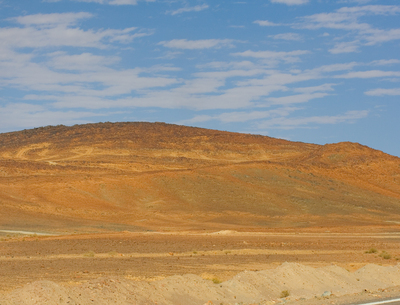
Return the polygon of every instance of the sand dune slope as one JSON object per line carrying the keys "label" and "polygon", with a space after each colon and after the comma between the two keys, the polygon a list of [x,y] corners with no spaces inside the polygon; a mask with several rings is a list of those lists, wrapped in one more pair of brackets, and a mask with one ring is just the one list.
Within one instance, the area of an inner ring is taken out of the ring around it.
{"label": "sand dune slope", "polygon": [[368,265],[352,273],[334,265],[317,269],[294,263],[286,263],[275,269],[255,272],[244,272],[240,273],[230,280],[220,283],[215,283],[195,275],[174,276],[152,282],[136,282],[125,279],[111,278],[102,278],[74,287],[61,286],[49,281],[35,282],[13,292],[2,300],[0,304],[27,304],[31,305],[38,304],[155,304],[176,305],[204,304],[208,302],[214,304],[271,304],[279,300],[283,291],[288,291],[289,295],[285,300],[290,301],[320,297],[339,296],[375,290],[400,285],[400,265],[385,267],[374,265]]}

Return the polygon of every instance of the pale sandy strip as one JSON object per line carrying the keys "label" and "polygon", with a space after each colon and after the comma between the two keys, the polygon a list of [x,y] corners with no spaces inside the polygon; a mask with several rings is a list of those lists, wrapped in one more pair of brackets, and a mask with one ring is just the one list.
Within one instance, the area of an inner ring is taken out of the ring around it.
{"label": "pale sandy strip", "polygon": [[123,259],[132,258],[145,258],[170,257],[174,256],[179,257],[214,256],[237,255],[310,255],[341,254],[364,253],[363,251],[345,250],[285,250],[255,249],[247,249],[231,250],[227,249],[225,250],[198,251],[175,253],[171,252],[165,253],[116,253],[112,252],[108,253],[93,253],[91,252],[79,254],[63,254],[55,255],[29,256],[16,256],[12,257],[8,256],[0,256],[0,260],[41,260],[64,259],[79,259],[84,258],[88,259],[103,258],[119,258]]}
{"label": "pale sandy strip", "polygon": [[0,230],[0,233],[18,234],[23,235],[30,235],[47,236],[52,236],[55,234],[45,233],[35,232],[27,231],[9,230]]}

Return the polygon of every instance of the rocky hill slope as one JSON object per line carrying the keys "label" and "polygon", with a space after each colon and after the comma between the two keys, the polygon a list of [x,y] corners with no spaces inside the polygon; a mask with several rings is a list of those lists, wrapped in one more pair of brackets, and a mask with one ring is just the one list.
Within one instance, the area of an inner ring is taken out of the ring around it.
{"label": "rocky hill slope", "polygon": [[336,227],[373,225],[384,226],[400,223],[400,159],[356,143],[345,143],[318,145],[287,141],[268,137],[157,123],[101,123],[85,125],[45,127],[9,133],[0,134],[0,229],[60,232],[115,230],[188,230],[211,229],[260,230],[274,228]]}

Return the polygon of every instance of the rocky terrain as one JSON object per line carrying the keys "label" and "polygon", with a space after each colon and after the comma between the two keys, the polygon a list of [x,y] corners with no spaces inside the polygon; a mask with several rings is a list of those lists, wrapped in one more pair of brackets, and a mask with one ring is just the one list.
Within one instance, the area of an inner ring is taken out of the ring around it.
{"label": "rocky terrain", "polygon": [[400,159],[356,143],[317,145],[251,135],[157,123],[101,123],[72,126],[53,126],[0,134],[0,304],[273,304],[289,302],[305,304],[338,304],[357,299],[371,299],[392,295],[400,295],[399,269],[400,251]]}
{"label": "rocky terrain", "polygon": [[68,127],[57,126],[0,134],[0,229],[46,232],[89,232],[114,231],[229,229],[238,230],[261,230],[273,228],[289,228],[365,226],[390,226],[400,223],[400,159],[355,143],[345,143],[318,145],[287,141],[263,136],[251,135],[156,123],[101,123]]}

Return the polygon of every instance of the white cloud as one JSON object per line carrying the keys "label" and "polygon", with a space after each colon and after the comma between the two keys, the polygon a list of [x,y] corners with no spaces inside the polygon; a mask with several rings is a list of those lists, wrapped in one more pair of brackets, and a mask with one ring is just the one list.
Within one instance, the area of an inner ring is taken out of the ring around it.
{"label": "white cloud", "polygon": [[152,33],[142,33],[144,32],[132,33],[138,29],[134,27],[116,30],[112,29],[100,30],[96,31],[90,30],[83,30],[77,27],[72,26],[80,19],[89,18],[93,15],[85,13],[64,13],[62,14],[39,14],[13,18],[12,20],[24,25],[24,27],[4,28],[0,28],[0,40],[3,43],[2,48],[34,48],[57,47],[84,47],[107,48],[107,43],[114,42],[127,43],[138,37],[146,36]]}
{"label": "white cloud", "polygon": [[344,42],[338,43],[333,47],[335,48],[329,49],[329,51],[330,53],[335,54],[346,53],[357,52],[359,48],[360,42],[358,41],[353,41],[349,42]]}
{"label": "white cloud", "polygon": [[230,54],[234,56],[249,57],[267,60],[272,64],[282,61],[289,63],[297,62],[300,61],[299,57],[300,55],[304,55],[310,53],[309,51],[303,50],[299,50],[287,52],[265,51],[254,51],[249,50],[242,52],[234,53]]}
{"label": "white cloud", "polygon": [[362,17],[371,15],[392,16],[400,13],[400,6],[390,5],[368,5],[364,6],[343,7],[331,13],[320,13],[304,17],[302,22],[293,26],[295,28],[300,28],[314,30],[324,28],[338,30],[348,31],[350,36],[355,36],[352,42],[342,42],[338,43],[331,49],[329,51],[334,54],[354,52],[358,51],[359,47],[363,45],[369,46],[400,39],[400,29],[378,29],[367,23],[363,23],[358,20]]}
{"label": "white cloud", "polygon": [[394,40],[399,40],[400,38],[400,29],[381,30],[377,29],[372,29],[364,33],[364,38],[366,41],[366,45],[373,45]]}
{"label": "white cloud", "polygon": [[337,64],[325,65],[314,69],[315,71],[324,72],[334,72],[339,71],[350,70],[354,68],[354,67],[358,65],[359,64],[355,62],[351,62],[349,63],[341,64]]}
{"label": "white cloud", "polygon": [[288,117],[275,118],[256,124],[259,129],[273,128],[284,129],[302,128],[306,128],[312,125],[347,123],[353,123],[357,120],[364,118],[368,116],[369,112],[365,110],[359,111],[349,111],[341,115],[331,116],[322,116],[302,117],[298,118],[292,117],[288,118]]}
{"label": "white cloud", "polygon": [[400,13],[400,8],[399,6],[391,5],[369,5],[365,6],[343,7],[339,9],[338,8],[337,12],[342,13],[350,13],[364,15],[370,13],[368,14],[377,15],[394,15]]}
{"label": "white cloud", "polygon": [[295,27],[308,29],[313,30],[322,28],[337,29],[353,31],[354,30],[367,30],[371,27],[367,24],[361,24],[357,22],[357,18],[358,18],[360,14],[353,14],[349,12],[339,12],[337,11],[333,13],[321,13],[309,16],[303,18],[304,22],[297,25]]}
{"label": "white cloud", "polygon": [[269,0],[273,3],[280,3],[288,5],[299,5],[306,4],[310,1],[308,0]]}
{"label": "white cloud", "polygon": [[281,24],[274,23],[266,20],[255,20],[257,21],[252,22],[261,26],[280,26]]}
{"label": "white cloud", "polygon": [[[101,56],[86,52],[71,55],[64,51],[59,51],[46,54],[42,52],[51,46],[59,48],[66,47],[93,47],[103,49],[118,42],[125,43],[130,41],[139,35],[148,35],[144,33],[132,33],[137,28],[130,28],[118,30],[109,29],[96,31],[90,30],[83,30],[73,26],[77,21],[92,15],[84,13],[67,13],[63,14],[32,15],[11,19],[25,26],[21,28],[0,28],[0,39],[3,43],[0,47],[0,86],[22,90],[45,91],[44,96],[51,95],[67,94],[69,99],[75,95],[86,96],[113,96],[123,94],[129,94],[133,91],[141,90],[146,88],[168,86],[178,81],[174,78],[159,76],[152,76],[158,72],[141,69],[130,69],[120,70],[112,69],[110,66],[118,62],[119,58],[115,56]],[[29,54],[19,53],[19,48],[25,47],[37,49]],[[143,76],[145,72],[147,76]]]}
{"label": "white cloud", "polygon": [[[139,1],[143,1],[143,0],[73,0],[74,1],[79,2],[96,3],[100,4],[119,5],[137,5]],[[145,0],[144,1],[149,2],[154,2],[157,0]]]}
{"label": "white cloud", "polygon": [[[315,71],[307,71],[297,74],[293,74],[276,71],[270,72],[269,75],[263,78],[254,78],[241,81],[237,82],[237,85],[242,86],[252,86],[271,87],[278,86],[284,90],[286,89],[285,85],[313,79],[318,79],[322,74],[314,70]],[[279,90],[274,90],[277,91]]]}
{"label": "white cloud", "polygon": [[[55,96],[47,98],[57,101],[53,105],[54,107],[65,108],[85,107],[91,109],[122,107],[156,107],[169,109],[182,108],[197,110],[218,109],[236,109],[249,107],[253,107],[256,101],[262,97],[267,96],[275,91],[287,89],[282,85],[259,86],[243,86],[226,89],[222,89],[225,85],[225,79],[211,78],[204,77],[191,80],[186,80],[183,84],[172,89],[164,90],[155,90],[141,91],[143,94],[137,97],[117,98],[108,99],[101,97],[86,99],[89,96],[69,96],[63,95],[60,97]],[[46,97],[38,96],[37,99],[43,99]]]}
{"label": "white cloud", "polygon": [[268,36],[274,38],[274,39],[278,39],[292,41],[301,41],[303,39],[302,36],[296,33],[281,33],[283,34],[272,35]]}
{"label": "white cloud", "polygon": [[[117,80],[120,81],[124,77],[113,74],[109,75],[109,79],[116,79],[116,83],[108,89],[93,92],[79,91],[73,95],[61,96],[28,96],[32,99],[55,100],[54,107],[67,108],[82,107],[93,109],[123,107],[155,107],[172,109],[177,108],[182,108],[198,110],[225,109],[236,109],[254,107],[262,107],[281,104],[305,103],[310,100],[328,95],[327,91],[332,91],[334,84],[328,83],[316,86],[289,89],[287,85],[304,81],[322,79],[329,71],[346,70],[351,68],[354,64],[323,66],[312,70],[298,71],[294,74],[284,73],[249,64],[245,61],[243,62],[214,63],[204,67],[219,69],[215,71],[209,71],[194,73],[192,79],[185,80],[180,83],[176,80],[167,78],[163,81],[176,83],[166,83],[175,87],[171,88],[153,88],[149,91],[144,87],[138,91],[139,95],[120,99],[116,95],[128,90],[138,90],[138,88],[131,88],[132,84],[128,82],[122,87],[117,86]],[[285,92],[290,90],[301,93],[280,98],[267,98],[275,91]],[[86,76],[91,78],[97,75],[107,75],[107,72],[93,73]],[[145,80],[137,77],[132,83],[138,85]],[[231,82],[231,86],[227,86],[230,78],[240,78]],[[157,79],[149,79],[150,84],[157,84]],[[77,88],[71,88],[71,92],[76,92]],[[130,80],[135,79],[131,76],[125,77]],[[102,82],[110,85],[110,80]],[[158,83],[162,85],[162,78]]]}
{"label": "white cloud", "polygon": [[[295,71],[292,73],[286,73],[278,71],[269,70],[265,77],[261,78],[254,78],[238,81],[235,85],[244,87],[249,86],[257,87],[258,86],[276,89],[273,91],[288,91],[287,85],[312,80],[318,80],[332,76],[328,75],[329,73],[339,71],[350,70],[354,67],[355,63],[350,63],[348,64],[337,64],[318,67],[314,69],[302,71]],[[321,91],[332,91],[332,86],[335,84],[324,84],[318,86],[298,88],[293,89],[295,92],[310,93]],[[290,100],[296,96],[289,96]],[[304,96],[305,99],[311,96]],[[284,98],[280,101],[284,102]],[[315,96],[316,99],[319,96]]]}
{"label": "white cloud", "polygon": [[242,122],[240,123],[256,120],[268,118],[286,116],[299,108],[292,107],[284,107],[265,111],[254,111],[246,112],[248,111],[232,112],[228,112],[217,115],[198,115],[190,119],[181,121],[180,120],[179,124],[190,124],[204,122],[214,120],[219,121],[223,123],[235,123]]}
{"label": "white cloud", "polygon": [[110,97],[126,94],[130,94],[135,91],[151,88],[163,87],[179,83],[176,79],[167,77],[147,76],[140,76],[144,71],[140,69],[128,69],[120,71],[103,67],[102,70],[82,71],[78,74],[74,73],[70,73],[56,72],[36,65],[32,65],[19,70],[12,80],[3,80],[4,83],[10,86],[17,86],[33,90],[52,91],[67,94],[86,96],[105,97]]}
{"label": "white cloud", "polygon": [[390,59],[388,60],[376,60],[371,62],[371,63],[369,64],[378,66],[381,65],[385,65],[400,64],[400,60],[396,59]]}
{"label": "white cloud", "polygon": [[313,99],[320,98],[327,96],[329,94],[320,92],[318,93],[308,93],[293,95],[281,97],[268,98],[267,100],[273,105],[287,105],[301,103],[305,103]]}
{"label": "white cloud", "polygon": [[[95,71],[104,70],[106,66],[111,65],[120,61],[120,57],[110,56],[102,56],[96,55],[89,53],[85,53],[73,55],[69,55],[65,52],[57,52],[49,54],[50,60],[46,63],[51,67],[56,69],[67,70],[90,71]],[[110,71],[107,69],[108,73]]]}
{"label": "white cloud", "polygon": [[199,72],[194,74],[194,76],[201,78],[211,79],[215,80],[220,79],[226,79],[232,77],[246,77],[265,74],[268,74],[269,72],[268,70],[262,69],[240,70],[238,69],[236,70],[221,71],[217,71]]}
{"label": "white cloud", "polygon": [[[137,47],[133,44],[124,45],[122,49],[120,43],[131,43],[135,38],[152,34],[136,28],[101,29],[92,27],[100,20],[80,24],[95,16],[88,13],[75,13],[30,15],[8,19],[12,26],[0,28],[0,87],[26,91],[25,104],[16,103],[13,109],[9,104],[0,109],[0,125],[13,124],[6,116],[14,118],[20,114],[20,119],[26,121],[26,127],[38,125],[59,123],[70,124],[85,122],[88,118],[120,108],[127,112],[134,108],[187,109],[197,111],[187,122],[205,122],[213,120],[223,123],[238,123],[263,121],[271,128],[294,128],[353,121],[366,116],[368,112],[357,111],[328,116],[295,117],[295,113],[310,102],[312,106],[327,96],[335,94],[340,84],[334,84],[332,78],[341,83],[343,78],[396,77],[396,72],[381,71],[381,73],[352,72],[355,65],[370,69],[381,68],[396,70],[388,65],[395,64],[400,60],[384,60],[365,63],[340,63],[339,57],[332,61],[332,55],[324,56],[318,45],[304,46],[305,50],[287,49],[278,49],[283,43],[272,43],[271,47],[264,47],[271,39],[249,37],[252,48],[222,50],[239,45],[242,41],[230,39],[205,39],[199,40],[162,38],[156,47],[159,54],[153,53],[154,49],[146,49],[149,45],[154,47],[154,40]],[[329,46],[331,53],[355,52],[366,43],[379,43],[376,36],[384,42],[397,36],[396,31],[378,30],[360,21],[361,17],[376,14],[383,16],[390,15],[387,8],[342,9],[312,19],[301,19],[303,27],[326,28],[318,32],[313,41],[318,44],[322,40],[325,47],[328,39],[319,37],[325,32],[337,44]],[[156,63],[174,62],[177,66],[159,65],[148,67],[148,63],[164,51],[164,59],[170,59],[193,50],[210,50],[202,53],[198,61],[157,61]],[[269,36],[275,39],[300,41],[303,33],[290,28],[287,33]],[[135,0],[86,0],[97,4],[120,5],[135,5],[145,1]],[[191,6],[168,12],[172,15],[203,11],[210,8],[207,4],[195,6]],[[267,20],[255,20],[253,29],[263,30],[257,26],[270,27],[299,25],[275,23]],[[378,89],[364,92],[369,95],[397,95],[398,89]],[[302,0],[274,1],[297,6],[310,1]],[[330,28],[350,31],[340,36],[336,32],[331,33]],[[337,64],[317,66],[327,60]],[[301,13],[298,9],[291,7],[289,11]],[[263,36],[277,33],[276,28]],[[242,38],[245,33],[241,30],[237,30]],[[286,64],[282,70],[278,64]],[[192,64],[197,70],[189,70]],[[182,73],[174,73],[181,67]],[[149,68],[139,68],[142,64]],[[308,59],[309,63],[301,62]],[[311,59],[318,56],[318,60]]]}
{"label": "white cloud", "polygon": [[175,15],[188,12],[198,12],[209,8],[210,7],[206,4],[202,4],[204,5],[199,5],[192,7],[187,7],[181,8],[173,11],[169,11],[166,13],[173,15]]}
{"label": "white cloud", "polygon": [[136,5],[138,1],[136,0],[112,0],[108,2],[108,4],[113,5]]}
{"label": "white cloud", "polygon": [[185,53],[181,51],[167,51],[165,52],[164,52],[162,56],[157,57],[157,59],[173,59],[178,57],[183,54]]}
{"label": "white cloud", "polygon": [[357,3],[361,5],[361,4],[365,4],[370,2],[373,0],[340,0],[336,3]]}
{"label": "white cloud", "polygon": [[330,83],[326,83],[318,86],[306,87],[301,87],[293,89],[293,91],[298,92],[306,93],[310,93],[322,91],[334,91],[333,86],[337,84]]}
{"label": "white cloud", "polygon": [[[270,69],[270,63],[290,63],[300,61],[301,56],[310,52],[301,50],[285,52],[263,51],[248,51],[230,54],[237,57],[248,57],[252,60],[225,62],[214,62],[197,67],[203,69],[196,73],[192,73],[190,79],[179,79],[168,75],[167,71],[177,71],[175,66],[155,66],[150,68],[118,69],[112,67],[121,60],[118,56],[109,56],[96,54],[91,50],[69,52],[65,47],[92,47],[103,49],[114,46],[116,42],[128,42],[140,35],[145,35],[134,28],[111,30],[82,30],[77,23],[93,16],[83,13],[66,14],[32,15],[11,20],[20,23],[22,27],[0,29],[0,37],[7,47],[0,54],[0,86],[32,91],[24,97],[25,101],[38,101],[47,103],[46,108],[26,108],[26,121],[41,119],[45,114],[58,119],[62,109],[112,109],[116,108],[153,107],[174,109],[181,108],[197,110],[258,108],[273,105],[285,105],[277,109],[260,111],[234,111],[217,115],[196,117],[191,120],[217,120],[224,123],[271,119],[287,116],[297,108],[284,106],[304,102],[326,96],[334,84],[327,84],[289,89],[287,85],[308,80],[318,80],[329,72],[351,70],[355,63],[324,66],[310,70],[291,70],[285,73]],[[230,47],[237,41],[229,39],[217,39],[195,40],[178,39],[158,43],[170,49],[202,49]],[[89,111],[69,111],[61,123],[76,123],[99,114]],[[37,53],[23,54],[17,52],[20,47],[36,48]],[[271,93],[291,91],[290,95],[277,98],[270,98]],[[59,51],[48,53],[39,53],[47,47],[57,47]],[[40,54],[40,61],[35,57]]]}
{"label": "white cloud", "polygon": [[41,14],[29,15],[25,16],[21,16],[9,19],[10,21],[14,21],[20,24],[27,26],[53,26],[64,25],[64,26],[76,24],[79,20],[93,17],[92,13],[81,12],[77,13],[63,13]]}
{"label": "white cloud", "polygon": [[334,76],[337,78],[347,78],[345,79],[354,78],[366,78],[385,77],[391,77],[393,76],[400,77],[400,72],[390,71],[372,70],[368,70],[370,71],[364,71],[350,72],[346,74]]}
{"label": "white cloud", "polygon": [[177,39],[173,39],[175,40],[167,41],[163,41],[157,44],[162,45],[165,47],[179,49],[187,49],[191,50],[198,49],[205,49],[214,48],[227,47],[231,47],[235,46],[233,44],[234,40],[230,39],[215,39],[197,40]]}
{"label": "white cloud", "polygon": [[384,95],[395,96],[400,95],[400,88],[386,89],[382,88],[378,88],[376,89],[370,90],[364,93],[367,95],[374,96],[386,96]]}
{"label": "white cloud", "polygon": [[256,69],[261,68],[256,64],[250,61],[236,61],[234,62],[212,62],[205,64],[201,65],[197,65],[197,68],[202,69],[215,69],[219,70],[232,69],[241,69],[245,70],[252,69]]}
{"label": "white cloud", "polygon": [[[20,23],[24,27],[8,28],[0,28],[0,39],[3,43],[0,47],[0,86],[36,91],[40,90],[59,94],[64,93],[82,95],[107,96],[115,94],[126,94],[136,90],[152,87],[166,86],[177,82],[174,78],[160,77],[143,77],[144,70],[136,69],[118,71],[109,67],[109,66],[118,62],[119,58],[115,56],[101,56],[86,52],[71,55],[64,51],[59,51],[46,54],[42,51],[50,47],[61,49],[65,47],[91,47],[104,49],[116,43],[126,43],[139,36],[148,35],[148,33],[134,32],[137,28],[129,28],[118,30],[111,29],[94,31],[90,30],[83,30],[78,27],[74,26],[79,20],[92,17],[89,13],[66,13],[64,14],[39,14],[13,18],[8,20]],[[35,52],[28,53],[19,53],[19,48],[34,48]]]}

